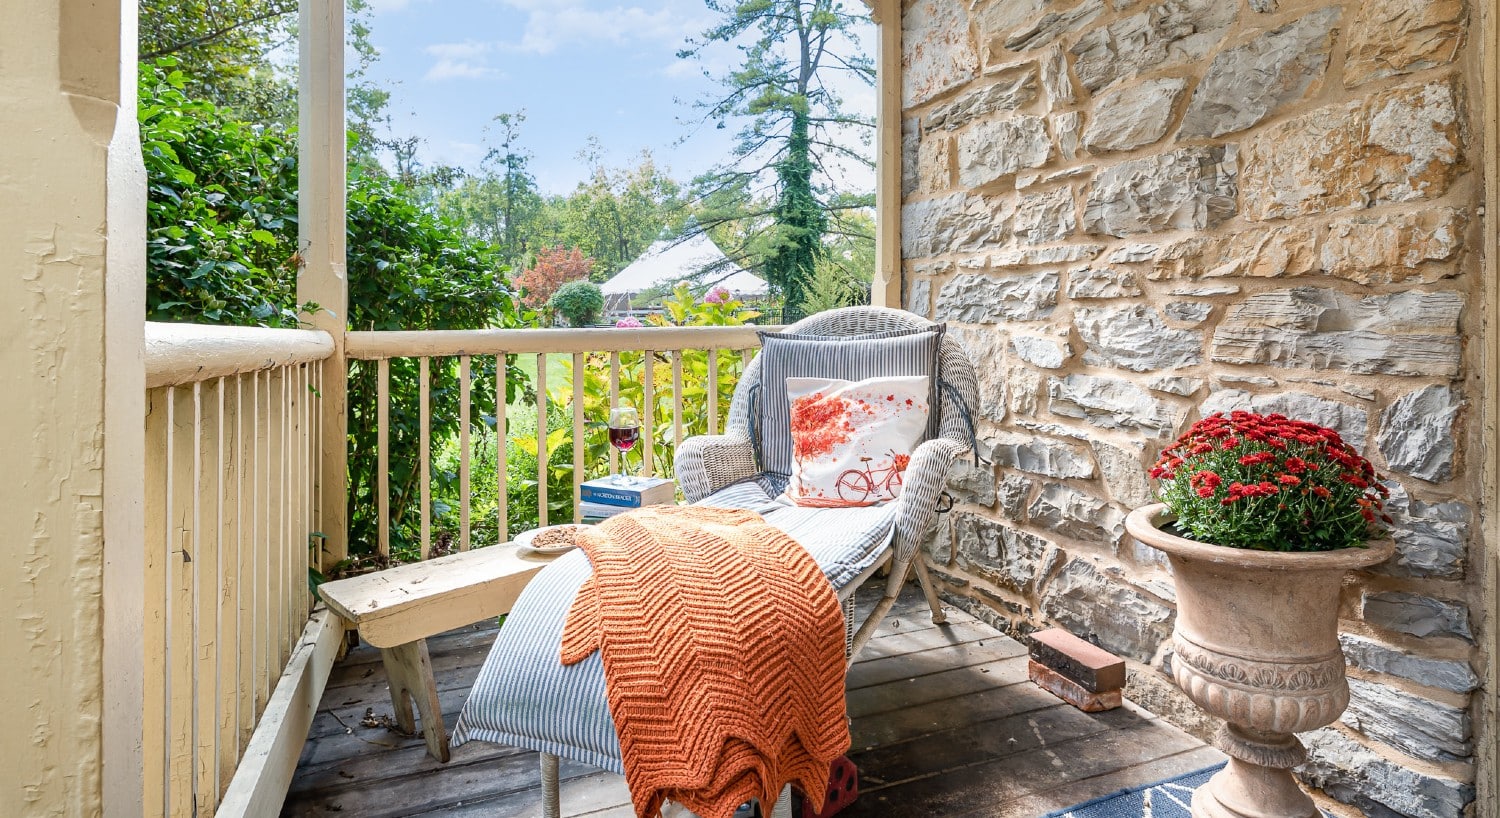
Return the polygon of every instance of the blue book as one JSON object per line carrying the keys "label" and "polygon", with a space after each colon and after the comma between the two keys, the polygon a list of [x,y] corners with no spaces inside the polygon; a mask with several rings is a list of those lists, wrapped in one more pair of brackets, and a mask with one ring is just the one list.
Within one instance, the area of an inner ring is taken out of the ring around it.
{"label": "blue book", "polygon": [[581,484],[580,491],[581,500],[587,503],[629,508],[636,508],[646,505],[669,504],[676,500],[676,484],[671,479],[659,478],[636,478],[634,483],[624,486],[614,484],[609,477],[587,481]]}

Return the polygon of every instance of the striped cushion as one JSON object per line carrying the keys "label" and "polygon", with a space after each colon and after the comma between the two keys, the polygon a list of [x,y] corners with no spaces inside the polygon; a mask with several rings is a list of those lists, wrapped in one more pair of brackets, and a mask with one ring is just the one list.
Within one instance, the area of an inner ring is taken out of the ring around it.
{"label": "striped cushion", "polygon": [[[934,376],[937,356],[945,326],[940,324],[922,329],[849,336],[814,336],[762,333],[761,372],[758,406],[751,409],[761,470],[776,475],[791,474],[793,445],[790,429],[790,406],[785,386],[787,377],[837,378],[852,381],[891,376]],[[937,405],[937,378],[932,378],[934,393],[930,405]]]}
{"label": "striped cushion", "polygon": [[[576,593],[592,572],[585,553],[573,550],[546,567],[523,591],[500,631],[453,732],[454,747],[472,739],[507,744],[556,755],[618,773],[623,771],[618,741],[606,702],[602,660],[597,652],[578,664],[563,666],[558,658],[565,617]],[[842,588],[879,559],[891,541],[897,504],[874,507],[831,509],[798,508],[768,494],[760,481],[748,481],[728,487],[700,502],[704,505],[755,510],[806,548],[835,589]]]}

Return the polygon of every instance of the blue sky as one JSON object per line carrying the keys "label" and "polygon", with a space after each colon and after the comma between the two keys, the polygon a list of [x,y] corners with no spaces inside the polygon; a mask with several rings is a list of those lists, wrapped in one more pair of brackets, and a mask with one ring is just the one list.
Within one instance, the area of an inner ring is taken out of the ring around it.
{"label": "blue sky", "polygon": [[[584,174],[576,157],[590,135],[597,135],[606,147],[608,164],[624,165],[647,147],[674,177],[685,180],[706,170],[728,154],[735,130],[697,125],[698,113],[689,106],[720,87],[702,75],[705,67],[720,75],[735,52],[721,47],[714,54],[720,65],[676,59],[676,51],[716,21],[701,0],[644,0],[635,4],[613,0],[372,0],[372,38],[381,55],[370,77],[392,91],[393,135],[422,137],[419,159],[474,168],[485,153],[485,128],[496,113],[525,110],[521,144],[533,154],[531,168],[543,192],[568,193]],[[873,110],[873,92],[864,90],[858,108]]]}

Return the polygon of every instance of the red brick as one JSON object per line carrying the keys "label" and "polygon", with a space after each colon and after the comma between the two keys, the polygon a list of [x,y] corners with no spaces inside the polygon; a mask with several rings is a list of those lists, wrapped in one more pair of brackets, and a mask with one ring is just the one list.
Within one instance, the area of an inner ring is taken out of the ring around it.
{"label": "red brick", "polygon": [[1033,660],[1052,669],[1092,693],[1102,693],[1122,689],[1125,683],[1125,665],[1124,660],[1062,629],[1055,628],[1037,632],[1031,635],[1030,655]]}
{"label": "red brick", "polygon": [[1084,712],[1099,712],[1122,707],[1122,691],[1118,689],[1102,693],[1090,692],[1072,680],[1033,660],[1028,661],[1029,678],[1040,687]]}

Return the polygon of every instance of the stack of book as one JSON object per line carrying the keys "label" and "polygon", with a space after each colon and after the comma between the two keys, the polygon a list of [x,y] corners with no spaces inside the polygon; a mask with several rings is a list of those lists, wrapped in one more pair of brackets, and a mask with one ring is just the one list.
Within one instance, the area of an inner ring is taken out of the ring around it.
{"label": "stack of book", "polygon": [[674,480],[657,477],[648,478],[636,477],[628,485],[616,485],[609,477],[582,482],[580,490],[582,523],[596,523],[620,513],[644,506],[675,503],[677,487]]}

